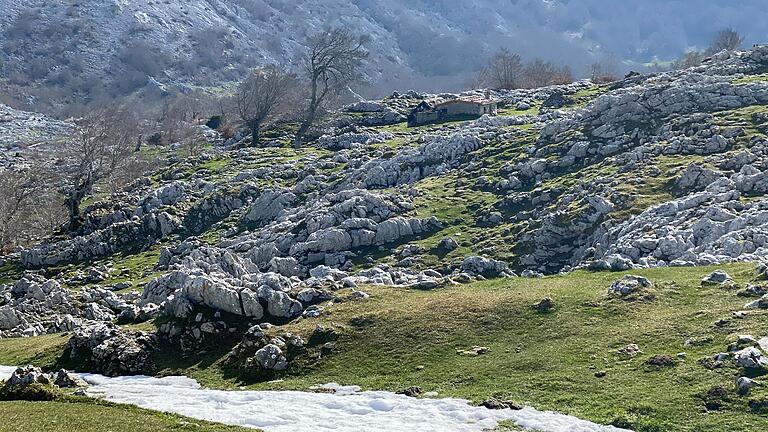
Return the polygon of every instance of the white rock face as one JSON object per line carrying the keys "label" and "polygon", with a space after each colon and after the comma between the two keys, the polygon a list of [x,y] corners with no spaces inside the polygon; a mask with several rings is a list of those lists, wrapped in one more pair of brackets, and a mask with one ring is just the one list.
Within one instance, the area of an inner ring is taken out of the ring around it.
{"label": "white rock face", "polygon": [[74,133],[78,128],[72,123],[56,120],[37,113],[16,110],[0,103],[0,168],[15,169],[23,168],[34,161],[25,159],[33,155],[28,150],[33,146],[36,152],[45,156],[53,151],[57,141]]}
{"label": "white rock face", "polygon": [[595,242],[598,249],[598,256],[617,254],[640,266],[675,265],[705,265],[732,262],[737,260],[759,262],[768,258],[768,200],[753,202],[745,205],[739,201],[740,193],[734,190],[731,182],[725,179],[709,186],[706,191],[653,207],[602,235]]}

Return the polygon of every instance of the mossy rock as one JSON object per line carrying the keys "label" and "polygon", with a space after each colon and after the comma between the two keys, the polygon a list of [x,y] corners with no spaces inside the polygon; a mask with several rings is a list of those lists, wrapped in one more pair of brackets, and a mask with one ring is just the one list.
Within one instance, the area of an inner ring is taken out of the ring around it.
{"label": "mossy rock", "polygon": [[63,396],[59,389],[53,385],[47,384],[33,383],[25,385],[13,385],[7,384],[0,388],[0,401],[53,401],[62,399]]}

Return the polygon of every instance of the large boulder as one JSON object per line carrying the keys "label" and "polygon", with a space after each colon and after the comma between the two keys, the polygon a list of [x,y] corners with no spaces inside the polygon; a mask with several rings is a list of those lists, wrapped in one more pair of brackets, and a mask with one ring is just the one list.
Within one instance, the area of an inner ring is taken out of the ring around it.
{"label": "large boulder", "polygon": [[465,257],[460,269],[464,272],[485,277],[491,277],[508,276],[510,275],[508,263],[488,258],[476,256]]}
{"label": "large boulder", "polygon": [[651,281],[645,277],[633,275],[626,275],[621,278],[613,282],[608,290],[609,295],[624,297],[641,291],[646,288],[650,288],[652,285]]}
{"label": "large boulder", "polygon": [[85,361],[91,371],[109,376],[149,374],[156,368],[152,359],[152,353],[155,349],[156,343],[154,336],[146,332],[125,330],[109,323],[98,323],[76,330],[67,343],[65,348],[71,358]]}

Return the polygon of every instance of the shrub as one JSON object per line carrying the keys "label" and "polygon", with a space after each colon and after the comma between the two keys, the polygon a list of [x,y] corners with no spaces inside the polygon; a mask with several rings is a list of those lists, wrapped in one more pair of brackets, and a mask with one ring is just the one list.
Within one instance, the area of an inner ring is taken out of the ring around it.
{"label": "shrub", "polygon": [[10,386],[12,385],[6,385],[0,388],[0,401],[51,401],[60,399],[62,395],[56,387],[50,384],[46,385],[37,383],[31,384]]}

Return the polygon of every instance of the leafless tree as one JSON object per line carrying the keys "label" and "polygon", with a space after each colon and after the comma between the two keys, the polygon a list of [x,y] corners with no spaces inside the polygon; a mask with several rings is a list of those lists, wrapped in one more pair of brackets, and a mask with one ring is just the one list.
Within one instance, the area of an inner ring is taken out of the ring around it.
{"label": "leafless tree", "polygon": [[368,53],[365,48],[367,38],[355,35],[346,29],[334,28],[322,32],[309,38],[307,43],[308,53],[303,62],[304,71],[308,80],[309,93],[307,106],[301,123],[295,137],[294,145],[299,149],[303,138],[325,107],[331,96],[339,94],[353,83],[358,82],[362,79],[361,70]]}
{"label": "leafless tree", "polygon": [[51,171],[36,163],[31,168],[22,171],[8,170],[0,170],[0,182],[3,186],[0,190],[0,253],[4,250],[11,250],[17,246],[26,244],[33,239],[42,236],[51,232],[53,227],[61,223],[63,210],[59,196],[49,187],[53,180]]}
{"label": "leafless tree", "polygon": [[573,75],[571,69],[568,65],[563,65],[555,68],[555,73],[552,79],[551,84],[556,85],[566,85],[574,82]]}
{"label": "leafless tree", "polygon": [[685,69],[701,65],[701,64],[705,57],[704,53],[697,51],[690,51],[682,57],[674,62],[672,66],[673,69]]}
{"label": "leafless tree", "polygon": [[744,42],[744,38],[735,30],[730,28],[719,31],[709,48],[705,51],[705,55],[711,55],[724,50],[729,51],[734,51],[740,48]]}
{"label": "leafless tree", "polygon": [[556,67],[550,62],[538,58],[525,65],[523,76],[523,85],[527,88],[536,88],[551,85],[557,73]]}
{"label": "leafless tree", "polygon": [[80,225],[80,206],[83,199],[91,193],[96,183],[105,180],[119,178],[123,170],[135,162],[135,145],[138,134],[134,118],[129,112],[116,108],[108,108],[91,113],[78,121],[79,131],[62,146],[59,171],[64,176],[63,189],[68,216],[68,228],[75,231]]}
{"label": "leafless tree", "polygon": [[615,70],[612,66],[605,62],[595,62],[590,67],[590,78],[593,83],[601,84],[613,82],[617,80],[617,78]]}
{"label": "leafless tree", "polygon": [[269,66],[254,71],[240,84],[235,96],[235,101],[238,115],[244,124],[250,129],[252,137],[251,146],[259,145],[260,130],[271,117],[278,113],[281,107],[285,106],[285,98],[292,88],[294,83],[293,77],[277,66]]}
{"label": "leafless tree", "polygon": [[488,64],[480,73],[478,80],[479,84],[499,89],[514,89],[520,87],[524,68],[521,57],[517,54],[511,53],[507,48],[503,48],[489,60]]}

